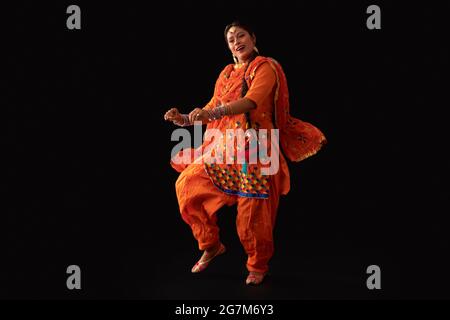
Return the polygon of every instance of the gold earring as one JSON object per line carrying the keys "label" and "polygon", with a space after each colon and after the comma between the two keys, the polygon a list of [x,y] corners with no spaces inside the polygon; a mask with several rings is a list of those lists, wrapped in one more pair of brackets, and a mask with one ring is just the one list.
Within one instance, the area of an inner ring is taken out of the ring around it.
{"label": "gold earring", "polygon": [[233,59],[236,65],[237,63],[238,65],[238,60],[236,56],[233,55]]}
{"label": "gold earring", "polygon": [[259,54],[259,51],[255,45],[254,47],[254,51],[258,54]]}

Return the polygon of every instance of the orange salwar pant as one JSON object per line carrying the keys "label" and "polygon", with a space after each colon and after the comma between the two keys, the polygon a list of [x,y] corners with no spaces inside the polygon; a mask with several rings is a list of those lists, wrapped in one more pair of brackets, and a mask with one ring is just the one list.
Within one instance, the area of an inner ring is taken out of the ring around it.
{"label": "orange salwar pant", "polygon": [[236,225],[239,238],[248,256],[246,267],[249,271],[264,272],[268,271],[268,263],[274,252],[273,237],[273,232],[280,194],[278,189],[279,183],[275,183],[279,175],[271,176],[270,183],[270,195],[268,199],[249,198],[226,194],[217,188],[210,179],[202,164],[191,164],[182,171],[176,182],[176,192],[182,217],[185,222],[191,227],[194,236],[198,242],[199,249],[204,250],[217,244],[219,240],[219,231],[216,213],[224,205],[232,206],[237,203],[237,214]]}

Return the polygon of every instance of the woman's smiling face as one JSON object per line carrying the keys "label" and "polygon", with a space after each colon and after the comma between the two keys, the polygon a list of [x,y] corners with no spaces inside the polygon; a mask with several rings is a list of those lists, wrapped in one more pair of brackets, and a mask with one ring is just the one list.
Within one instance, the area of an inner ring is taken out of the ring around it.
{"label": "woman's smiling face", "polygon": [[230,49],[233,55],[237,57],[238,61],[242,63],[247,61],[251,57],[254,52],[254,50],[256,39],[254,35],[250,35],[245,29],[238,27],[231,27],[227,34],[227,42]]}

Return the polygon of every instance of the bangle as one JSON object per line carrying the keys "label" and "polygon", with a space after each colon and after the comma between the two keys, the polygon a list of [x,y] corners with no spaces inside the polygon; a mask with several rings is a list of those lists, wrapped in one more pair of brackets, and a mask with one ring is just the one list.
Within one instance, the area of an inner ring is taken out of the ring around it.
{"label": "bangle", "polygon": [[192,124],[189,120],[189,115],[187,114],[181,114],[182,122],[174,121],[173,123],[179,126],[183,126],[181,127],[192,125]]}
{"label": "bangle", "polygon": [[231,109],[231,107],[226,103],[210,110],[206,110],[208,113],[209,120],[217,120],[222,118],[227,115],[231,115],[232,114]]}
{"label": "bangle", "polygon": [[231,107],[228,103],[225,103],[224,105],[226,109],[226,115],[232,115],[233,113]]}

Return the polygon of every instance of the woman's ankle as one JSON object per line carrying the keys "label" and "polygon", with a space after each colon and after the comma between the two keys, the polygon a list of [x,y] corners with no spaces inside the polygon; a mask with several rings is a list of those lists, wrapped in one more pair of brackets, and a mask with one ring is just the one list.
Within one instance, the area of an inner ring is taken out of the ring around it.
{"label": "woman's ankle", "polygon": [[221,247],[221,243],[219,241],[218,243],[206,249],[205,248],[205,252],[207,255],[211,255],[216,253]]}

